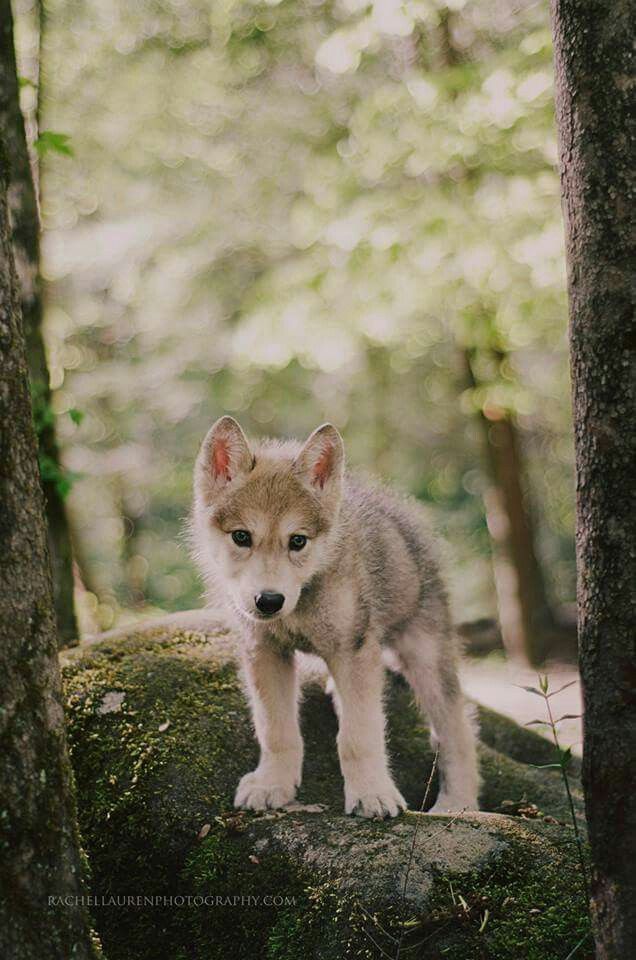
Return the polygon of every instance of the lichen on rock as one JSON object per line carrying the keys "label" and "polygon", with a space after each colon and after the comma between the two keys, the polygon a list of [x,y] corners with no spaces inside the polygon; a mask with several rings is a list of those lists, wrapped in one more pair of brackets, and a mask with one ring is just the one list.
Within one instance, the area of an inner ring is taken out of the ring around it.
{"label": "lichen on rock", "polygon": [[[188,618],[112,636],[66,656],[65,679],[71,750],[78,790],[81,828],[91,865],[93,892],[104,904],[95,908],[95,920],[109,960],[212,960],[226,956],[272,960],[396,956],[399,942],[406,956],[426,957],[561,960],[584,934],[587,922],[567,806],[558,774],[528,765],[551,760],[550,746],[540,737],[491,712],[484,713],[484,743],[480,748],[484,812],[446,818],[413,812],[393,821],[364,821],[343,815],[342,783],[335,746],[336,722],[330,700],[319,683],[308,683],[303,694],[302,723],[306,746],[304,780],[297,804],[290,809],[257,815],[232,810],[232,796],[239,778],[256,763],[257,751],[248,711],[234,661],[236,637],[211,616],[198,622]],[[427,731],[401,678],[391,676],[387,691],[389,744],[395,778],[413,810],[419,810],[433,759]],[[533,819],[505,816],[497,812],[507,800],[509,809],[536,810]],[[122,907],[110,898],[142,898]],[[118,703],[118,710],[103,711],[103,703]],[[581,798],[575,787],[575,802],[582,817]]]}

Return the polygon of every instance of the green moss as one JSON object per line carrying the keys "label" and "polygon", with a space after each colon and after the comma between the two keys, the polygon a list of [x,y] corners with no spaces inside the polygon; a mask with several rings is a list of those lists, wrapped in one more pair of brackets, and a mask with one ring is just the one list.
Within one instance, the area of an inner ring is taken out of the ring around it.
{"label": "green moss", "polygon": [[[235,814],[230,807],[238,778],[255,764],[257,756],[249,715],[231,657],[231,636],[159,631],[100,644],[72,660],[65,670],[71,752],[77,780],[81,829],[91,861],[94,892],[102,897],[144,896],[174,899],[125,907],[105,905],[94,910],[108,960],[212,960],[226,956],[280,960],[379,956],[394,949],[401,936],[405,946],[422,943],[411,956],[503,959],[523,955],[533,960],[557,960],[556,946],[573,945],[585,923],[570,830],[557,824],[523,823],[502,817],[462,818],[446,830],[447,820],[414,815],[390,823],[362,821],[342,816],[342,784],[335,746],[336,723],[329,699],[317,688],[308,689],[301,711],[307,758],[301,800],[324,803],[325,813]],[[412,805],[419,805],[432,760],[428,736],[403,683],[393,680],[388,695],[390,746],[397,780]],[[486,804],[492,809],[524,795],[547,813],[562,815],[564,807],[559,777],[521,764],[518,744],[516,761],[486,746],[481,750]],[[404,904],[401,893],[416,823],[418,836]],[[453,903],[448,880],[469,906],[467,911]],[[490,916],[481,934],[479,928],[486,908]],[[515,738],[508,720],[504,736]]]}
{"label": "green moss", "polygon": [[[531,960],[560,960],[583,936],[589,927],[572,837],[563,836],[562,831],[534,826],[532,830],[525,829],[512,841],[490,870],[460,875],[447,874],[438,880],[430,900],[431,931],[439,930],[451,918],[454,930],[445,937],[445,948],[442,955],[452,960],[480,959],[515,960],[521,956]],[[591,958],[593,954],[584,950],[578,956]]]}
{"label": "green moss", "polygon": [[[526,727],[521,727],[513,721],[490,709],[480,706],[478,710],[480,737],[481,741],[499,753],[525,764],[542,764],[555,762],[556,750],[552,742]],[[577,780],[580,775],[580,761],[573,757],[570,766],[570,774]]]}

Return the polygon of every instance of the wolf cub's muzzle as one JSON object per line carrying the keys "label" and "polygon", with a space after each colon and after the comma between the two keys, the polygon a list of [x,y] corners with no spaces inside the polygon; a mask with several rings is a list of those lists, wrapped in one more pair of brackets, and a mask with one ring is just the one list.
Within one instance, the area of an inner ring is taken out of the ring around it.
{"label": "wolf cub's muzzle", "polygon": [[259,612],[265,616],[271,616],[279,612],[283,607],[285,599],[284,595],[276,592],[271,592],[265,591],[258,594],[255,598],[255,604]]}

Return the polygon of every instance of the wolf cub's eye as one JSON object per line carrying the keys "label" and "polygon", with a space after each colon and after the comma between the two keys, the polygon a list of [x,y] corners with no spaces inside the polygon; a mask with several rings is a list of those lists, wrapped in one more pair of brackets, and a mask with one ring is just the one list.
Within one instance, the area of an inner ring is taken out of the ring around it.
{"label": "wolf cub's eye", "polygon": [[308,538],[304,535],[299,534],[295,534],[290,537],[289,542],[289,549],[293,551],[298,551],[302,550],[305,546]]}
{"label": "wolf cub's eye", "polygon": [[233,540],[236,545],[242,547],[250,547],[252,544],[252,540],[251,536],[249,532],[245,530],[234,530],[231,534]]}

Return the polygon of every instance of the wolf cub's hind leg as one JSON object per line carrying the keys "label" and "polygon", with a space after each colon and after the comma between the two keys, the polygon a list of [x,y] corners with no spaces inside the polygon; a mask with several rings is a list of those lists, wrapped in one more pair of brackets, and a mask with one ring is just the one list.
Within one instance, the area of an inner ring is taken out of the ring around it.
{"label": "wolf cub's hind leg", "polygon": [[402,670],[412,689],[419,706],[428,715],[439,751],[438,763],[440,782],[439,796],[430,813],[457,812],[463,810],[477,810],[479,781],[476,750],[476,739],[459,683],[451,637],[443,635],[435,636],[425,630],[412,627],[394,644]]}
{"label": "wolf cub's hind leg", "polygon": [[298,689],[294,659],[284,657],[264,639],[243,653],[243,666],[256,734],[260,747],[260,758],[258,768],[242,777],[235,795],[235,806],[257,810],[281,807],[293,800],[301,780],[303,745],[298,722]]}
{"label": "wolf cub's hind leg", "polygon": [[327,661],[334,687],[332,694],[339,723],[339,729],[337,741],[341,770],[344,780],[346,813],[366,817],[393,817],[406,808],[406,803],[393,782],[388,766],[385,744],[383,701],[384,670],[380,648],[376,641],[368,638],[359,651],[339,651]]}

